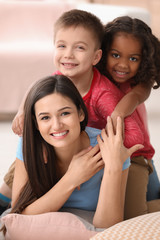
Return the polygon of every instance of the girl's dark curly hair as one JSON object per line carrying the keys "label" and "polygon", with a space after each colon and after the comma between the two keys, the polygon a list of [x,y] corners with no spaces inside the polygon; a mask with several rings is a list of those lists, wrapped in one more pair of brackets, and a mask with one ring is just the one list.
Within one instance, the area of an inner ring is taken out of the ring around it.
{"label": "girl's dark curly hair", "polygon": [[104,26],[104,37],[102,43],[102,50],[103,52],[102,57],[100,61],[97,65],[97,67],[100,71],[103,74],[110,78],[106,70],[107,60],[107,54],[111,46],[114,36],[117,32],[124,32],[130,34],[131,34],[138,39],[139,39],[142,44],[142,60],[139,68],[138,71],[133,80],[133,84],[135,85],[139,83],[155,88],[158,88],[160,85],[160,41],[153,35],[150,27],[145,23],[139,19],[135,18],[132,18],[128,16],[123,16],[115,19]]}

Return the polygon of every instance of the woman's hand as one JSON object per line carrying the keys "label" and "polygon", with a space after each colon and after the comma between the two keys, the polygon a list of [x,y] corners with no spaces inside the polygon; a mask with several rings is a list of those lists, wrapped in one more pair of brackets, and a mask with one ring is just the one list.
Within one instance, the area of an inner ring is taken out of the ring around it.
{"label": "woman's hand", "polygon": [[[114,110],[111,115],[112,122],[113,126],[114,133],[116,133],[117,119],[119,116],[122,120],[123,121],[124,121],[124,117],[122,116],[122,112],[120,116],[120,112],[118,112],[115,110]],[[124,140],[124,124],[123,127],[122,134]]]}
{"label": "woman's hand", "polygon": [[121,118],[119,117],[117,118],[117,122],[115,132],[114,134],[114,129],[111,117],[108,117],[107,120],[107,124],[106,129],[103,129],[101,134],[102,138],[99,136],[97,138],[101,153],[103,161],[104,161],[105,165],[109,170],[114,169],[112,170],[116,170],[120,168],[122,169],[123,164],[127,158],[131,156],[133,152],[137,151],[138,149],[143,148],[143,145],[139,144],[135,145],[132,147],[128,149],[124,146],[123,141],[123,122]]}
{"label": "woman's hand", "polygon": [[68,174],[70,174],[70,176],[72,179],[73,185],[74,183],[76,188],[77,187],[88,180],[100,170],[104,167],[104,163],[101,157],[101,153],[99,152],[99,148],[98,143],[96,146],[92,148],[91,146],[88,148],[84,150],[83,150],[74,156],[68,168],[67,173]]}
{"label": "woman's hand", "polygon": [[124,208],[125,193],[126,185],[127,181],[128,169],[123,170],[123,164],[128,157],[135,151],[144,146],[138,144],[128,149],[123,145],[123,139],[122,135],[123,127],[123,121],[119,116],[117,119],[116,130],[114,133],[113,125],[111,117],[107,117],[107,128],[102,130],[101,136],[102,137],[98,136],[98,141],[102,158],[104,162],[104,172],[100,189],[100,192],[97,206],[93,221],[94,226],[101,228],[107,228],[123,220]]}

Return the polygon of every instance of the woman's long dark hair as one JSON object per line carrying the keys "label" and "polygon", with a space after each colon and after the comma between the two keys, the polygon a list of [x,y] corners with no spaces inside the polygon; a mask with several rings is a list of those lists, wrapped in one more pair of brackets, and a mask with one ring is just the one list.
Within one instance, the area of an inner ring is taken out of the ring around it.
{"label": "woman's long dark hair", "polygon": [[[80,123],[82,132],[85,128],[88,121],[88,116],[86,107],[80,94],[74,84],[66,77],[62,75],[54,75],[46,78],[37,82],[32,88],[29,93],[26,99],[24,107],[24,118],[23,141],[23,155],[25,167],[28,174],[28,181],[24,187],[15,205],[12,210],[12,213],[20,213],[30,204],[43,195],[53,187],[59,179],[58,178],[56,168],[56,158],[54,150],[54,147],[47,143],[42,137],[37,127],[35,116],[35,111],[34,107],[36,102],[42,98],[46,96],[55,92],[67,97],[76,105],[78,112],[81,108],[84,113],[85,117],[83,121]],[[45,158],[47,158],[47,165],[45,162]]]}
{"label": "woman's long dark hair", "polygon": [[117,18],[105,25],[104,30],[104,38],[102,44],[102,49],[103,53],[100,62],[96,65],[100,72],[107,76],[110,80],[114,81],[108,73],[106,69],[107,63],[107,55],[109,51],[115,35],[119,32],[127,33],[132,35],[136,38],[139,39],[142,45],[142,60],[140,66],[136,75],[133,79],[133,85],[140,83],[144,84],[144,85],[156,88],[160,87],[160,41],[153,35],[150,27],[145,23],[139,19],[135,18],[132,18],[128,16],[123,16]]}

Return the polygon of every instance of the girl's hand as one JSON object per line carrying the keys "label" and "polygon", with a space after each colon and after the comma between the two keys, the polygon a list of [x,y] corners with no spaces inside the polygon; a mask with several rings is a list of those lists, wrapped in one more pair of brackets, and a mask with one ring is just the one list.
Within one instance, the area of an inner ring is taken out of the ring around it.
{"label": "girl's hand", "polygon": [[107,117],[107,125],[106,129],[103,129],[101,134],[102,138],[102,140],[99,135],[97,138],[100,149],[101,154],[106,168],[109,170],[115,170],[122,169],[123,165],[127,158],[131,156],[133,152],[137,151],[138,149],[143,148],[143,145],[139,144],[135,145],[132,147],[128,149],[123,145],[123,122],[121,118],[119,117],[117,118],[116,131],[114,134],[114,130],[113,125],[111,117]]}
{"label": "girl's hand", "polygon": [[91,146],[88,148],[84,150],[83,150],[74,156],[68,168],[67,173],[68,174],[70,174],[70,176],[72,179],[73,184],[77,187],[88,180],[100,170],[104,167],[104,163],[101,157],[101,153],[99,151],[99,147],[97,144],[96,146],[92,148]]}

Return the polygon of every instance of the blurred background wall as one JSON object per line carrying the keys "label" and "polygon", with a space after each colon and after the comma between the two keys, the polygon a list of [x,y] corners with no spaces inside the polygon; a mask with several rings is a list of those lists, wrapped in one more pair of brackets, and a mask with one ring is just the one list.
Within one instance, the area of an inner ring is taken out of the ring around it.
{"label": "blurred background wall", "polygon": [[86,0],[86,2],[96,3],[107,4],[117,5],[128,6],[140,7],[145,8],[150,12],[151,16],[151,27],[154,34],[160,39],[160,0]]}

